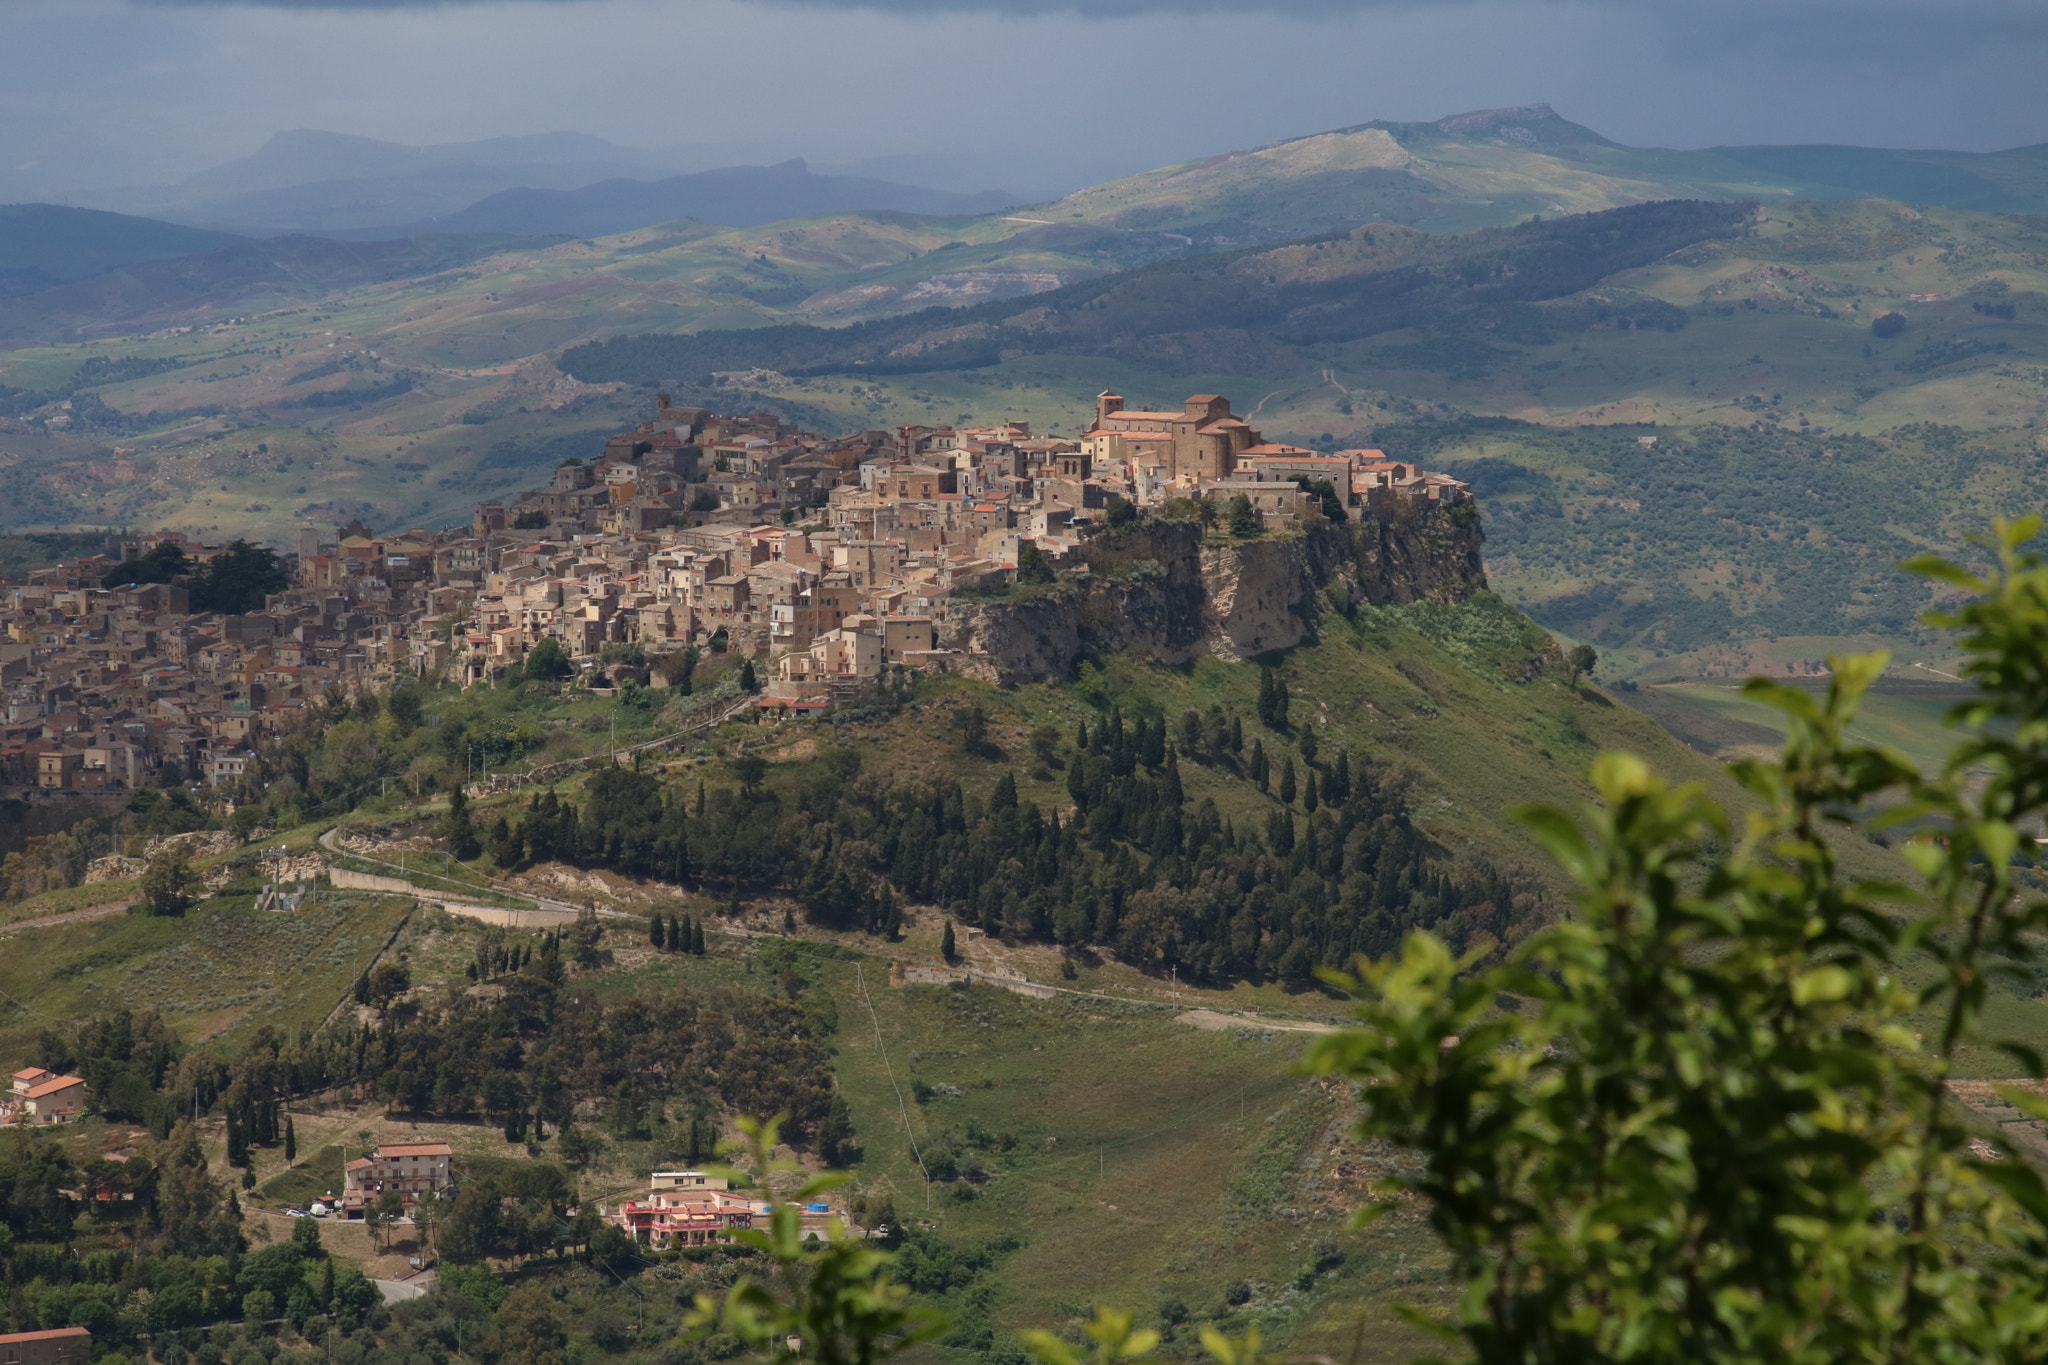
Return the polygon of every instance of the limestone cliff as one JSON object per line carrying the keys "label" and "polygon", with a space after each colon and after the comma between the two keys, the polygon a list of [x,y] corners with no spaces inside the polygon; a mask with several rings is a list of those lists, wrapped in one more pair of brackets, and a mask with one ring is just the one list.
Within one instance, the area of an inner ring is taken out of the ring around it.
{"label": "limestone cliff", "polygon": [[1069,678],[1083,656],[1127,650],[1147,650],[1174,664],[1206,655],[1233,661],[1298,644],[1312,636],[1325,588],[1342,581],[1353,599],[1383,606],[1425,599],[1460,601],[1486,586],[1477,507],[1469,501],[1451,506],[1403,501],[1356,523],[1319,523],[1304,532],[1239,544],[1207,543],[1195,524],[1150,521],[1097,537],[1086,545],[1087,569],[1046,588],[1016,590],[997,598],[954,597],[938,625],[939,647],[960,652],[955,669],[1000,685]]}

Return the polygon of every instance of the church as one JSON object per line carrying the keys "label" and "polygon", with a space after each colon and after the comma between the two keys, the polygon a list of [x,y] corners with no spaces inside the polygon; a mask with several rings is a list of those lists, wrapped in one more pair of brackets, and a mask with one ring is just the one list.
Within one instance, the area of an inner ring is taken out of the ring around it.
{"label": "church", "polygon": [[1107,391],[1097,396],[1095,421],[1081,439],[1092,465],[1115,467],[1128,464],[1135,470],[1149,471],[1164,483],[1230,478],[1240,456],[1263,443],[1260,433],[1232,413],[1227,398],[1204,393],[1188,397],[1180,411],[1127,410],[1121,395]]}

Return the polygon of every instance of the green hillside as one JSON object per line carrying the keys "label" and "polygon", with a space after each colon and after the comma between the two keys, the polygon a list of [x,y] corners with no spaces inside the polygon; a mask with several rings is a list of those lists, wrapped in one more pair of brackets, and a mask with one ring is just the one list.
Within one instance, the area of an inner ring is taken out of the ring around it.
{"label": "green hillside", "polygon": [[[1598,750],[1626,747],[1740,805],[1726,774],[1608,695],[1571,679],[1547,635],[1484,593],[1461,606],[1326,607],[1312,642],[1268,660],[1292,697],[1285,716],[1260,712],[1261,665],[1097,657],[1072,682],[1001,689],[931,676],[832,720],[730,725],[676,753],[564,780],[537,806],[526,793],[470,805],[484,848],[472,869],[575,893],[623,916],[537,936],[324,889],[288,915],[254,912],[255,846],[234,855],[240,878],[181,918],[118,916],[41,930],[5,972],[0,1050],[72,1048],[99,1067],[114,1007],[160,1012],[136,1027],[183,1050],[154,1082],[115,1067],[120,1115],[63,1135],[81,1159],[115,1137],[142,1152],[206,1080],[200,1136],[217,1164],[226,1154],[223,1113],[282,1085],[298,1125],[299,1168],[257,1121],[244,1202],[253,1223],[331,1186],[341,1149],[394,1138],[450,1141],[465,1183],[514,1202],[486,1251],[560,1248],[533,1181],[607,1200],[643,1187],[647,1171],[700,1161],[734,1112],[789,1106],[798,1151],[819,1161],[835,1094],[846,1122],[829,1140],[861,1209],[902,1229],[906,1281],[955,1324],[921,1359],[965,1362],[1013,1352],[1021,1328],[1068,1329],[1096,1303],[1129,1306],[1184,1356],[1203,1323],[1370,1362],[1412,1359],[1425,1343],[1390,1304],[1442,1304],[1456,1290],[1428,1225],[1408,1211],[1350,1232],[1371,1183],[1415,1158],[1349,1138],[1347,1092],[1291,1072],[1314,1027],[1343,1018],[1343,1002],[1254,948],[1249,972],[1218,966],[1201,909],[1239,893],[1225,937],[1315,939],[1319,954],[1425,923],[1477,952],[1568,910],[1567,888],[1508,813],[1524,801],[1588,798],[1584,766]],[[439,838],[446,799],[375,782],[378,771],[447,775],[449,737],[488,737],[504,766],[604,750],[613,702],[551,683],[426,692],[419,726],[340,704],[321,709],[278,769],[237,794],[290,829],[262,838],[301,850],[332,820],[396,849]],[[573,1259],[534,1259],[517,1282],[543,1286],[573,1341],[651,1365],[696,1290],[721,1287],[739,1267],[721,1252],[599,1277]],[[1259,756],[1328,782],[1343,754],[1359,786],[1340,810],[1256,779]],[[667,732],[694,701],[646,693],[617,711],[622,742]],[[1049,987],[1033,995],[908,976],[939,971],[949,922],[959,966]],[[710,927],[702,952],[650,946],[650,910]],[[1064,913],[1095,877],[1126,888],[1124,908],[1075,925]],[[405,971],[389,1003],[335,1004],[372,964]],[[507,1140],[506,1096],[548,1111],[544,1138]],[[2022,1037],[2039,1035],[2038,1008],[2001,992],[1992,1013]],[[564,807],[582,813],[567,847],[539,850],[532,831]],[[840,877],[882,873],[896,889],[894,934],[870,884],[855,897]],[[1874,874],[1891,856],[1872,842],[1842,840],[1847,865]],[[478,1253],[458,1213],[436,1235],[450,1260]],[[1483,907],[1444,894],[1487,877],[1511,893]],[[1171,783],[1186,823],[1170,830],[1144,798]],[[695,870],[676,883],[661,841],[678,828]],[[371,1263],[369,1242],[326,1228],[334,1253]],[[1375,883],[1347,866],[1377,843],[1387,864]],[[949,885],[941,870],[964,860],[996,871]],[[1969,1053],[1966,1075],[1998,1075],[2003,1058]],[[112,1244],[108,1228],[81,1221],[81,1248]],[[957,722],[971,707],[983,721],[977,741]]]}
{"label": "green hillside", "polygon": [[0,298],[46,290],[105,271],[145,262],[191,256],[240,244],[244,239],[228,234],[115,213],[46,204],[0,204]]}
{"label": "green hillside", "polygon": [[1675,150],[1626,147],[1561,117],[1545,104],[1470,113],[1424,123],[1377,122],[1165,167],[1087,189],[1027,213],[1137,233],[1189,233],[1205,245],[1257,244],[1382,222],[1453,232],[1517,222],[1534,215],[1589,212],[1652,200],[1694,198],[1759,201],[1886,199],[1994,213],[2048,213],[2048,145],[1990,153],[1888,150],[1841,146],[1770,146]]}

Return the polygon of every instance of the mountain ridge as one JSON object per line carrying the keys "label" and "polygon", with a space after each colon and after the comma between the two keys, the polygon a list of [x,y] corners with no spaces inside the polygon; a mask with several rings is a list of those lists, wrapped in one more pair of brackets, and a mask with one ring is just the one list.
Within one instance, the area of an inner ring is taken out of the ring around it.
{"label": "mountain ridge", "polygon": [[353,230],[332,235],[363,239],[415,236],[425,233],[501,232],[509,235],[591,237],[615,235],[654,224],[686,219],[731,227],[745,227],[836,212],[882,211],[934,216],[982,216],[1012,205],[1013,198],[1000,190],[965,195],[856,176],[822,175],[812,172],[802,157],[767,166],[734,166],[652,181],[619,177],[567,190],[519,188],[499,192],[450,215],[407,224]]}

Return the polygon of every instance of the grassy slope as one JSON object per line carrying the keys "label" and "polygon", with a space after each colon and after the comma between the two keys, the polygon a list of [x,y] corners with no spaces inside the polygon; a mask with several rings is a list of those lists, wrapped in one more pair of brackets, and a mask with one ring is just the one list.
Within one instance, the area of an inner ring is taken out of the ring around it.
{"label": "grassy slope", "polygon": [[[40,1030],[120,1008],[159,1010],[173,1029],[188,1040],[206,1039],[266,1023],[284,1029],[325,1020],[371,952],[383,943],[409,907],[409,902],[324,892],[293,915],[257,913],[248,895],[217,897],[181,919],[120,916],[19,931],[18,948],[0,960],[0,989],[9,1006],[0,1018],[0,1054],[31,1057]],[[102,888],[94,888],[94,901],[105,898]]]}

